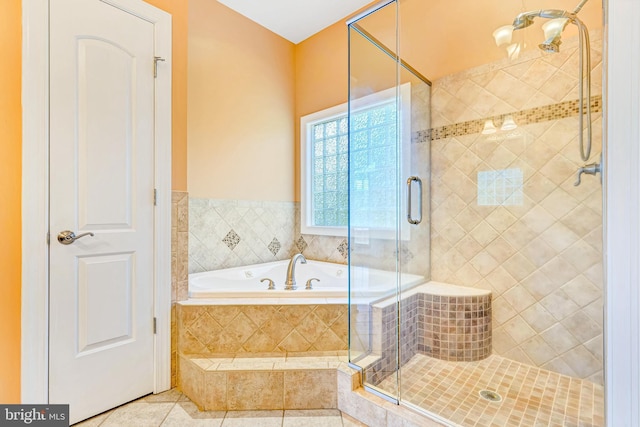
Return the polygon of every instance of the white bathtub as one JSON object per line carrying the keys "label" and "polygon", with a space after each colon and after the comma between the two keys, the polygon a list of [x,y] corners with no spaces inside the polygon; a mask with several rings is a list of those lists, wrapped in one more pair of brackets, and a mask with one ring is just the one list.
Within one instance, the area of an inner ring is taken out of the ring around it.
{"label": "white bathtub", "polygon": [[[224,298],[347,298],[349,269],[346,265],[308,260],[306,264],[296,263],[295,276],[298,289],[285,292],[284,287],[289,260],[280,261],[199,273],[189,274],[189,297],[197,299]],[[354,266],[352,273],[354,288],[351,296],[377,299],[395,293],[396,273]],[[403,290],[424,282],[424,277],[416,275],[402,274]],[[276,286],[276,290],[267,290],[268,283],[259,281],[266,278],[272,279]],[[321,280],[314,281],[312,290],[305,290],[306,281],[314,277]]]}

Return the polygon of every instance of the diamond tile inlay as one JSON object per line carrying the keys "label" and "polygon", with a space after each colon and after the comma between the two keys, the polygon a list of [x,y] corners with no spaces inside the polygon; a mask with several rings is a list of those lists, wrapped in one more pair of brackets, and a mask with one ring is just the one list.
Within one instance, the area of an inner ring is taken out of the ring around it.
{"label": "diamond tile inlay", "polygon": [[281,245],[277,238],[274,237],[270,244],[268,246],[269,251],[275,256],[277,255],[281,248]]}
{"label": "diamond tile inlay", "polygon": [[348,255],[348,244],[346,239],[340,243],[340,244],[337,249],[344,258],[347,259]]}
{"label": "diamond tile inlay", "polygon": [[229,249],[233,251],[240,241],[240,237],[234,230],[230,230],[227,234],[222,240],[227,246]]}
{"label": "diamond tile inlay", "polygon": [[308,246],[308,245],[303,236],[300,236],[298,240],[296,242],[296,246],[300,253],[304,252],[304,251]]}

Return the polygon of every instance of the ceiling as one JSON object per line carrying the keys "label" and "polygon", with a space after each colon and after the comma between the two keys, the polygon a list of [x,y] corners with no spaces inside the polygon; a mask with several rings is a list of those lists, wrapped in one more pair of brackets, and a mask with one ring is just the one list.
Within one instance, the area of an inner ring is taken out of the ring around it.
{"label": "ceiling", "polygon": [[238,0],[217,0],[221,3],[288,40],[296,44],[334,23],[346,17],[370,3],[370,0]]}

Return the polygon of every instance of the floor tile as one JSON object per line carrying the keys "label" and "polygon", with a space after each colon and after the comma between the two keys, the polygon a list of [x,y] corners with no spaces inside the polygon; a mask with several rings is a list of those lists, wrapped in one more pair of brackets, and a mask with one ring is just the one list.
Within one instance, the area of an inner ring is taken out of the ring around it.
{"label": "floor tile", "polygon": [[342,413],[342,417],[343,427],[368,427],[363,423],[362,423],[356,419],[344,413]]}
{"label": "floor tile", "polygon": [[[485,427],[489,425],[499,425],[530,426],[532,417],[539,426],[556,425],[554,419],[560,420],[560,425],[582,425],[601,427],[604,411],[604,388],[588,381],[570,377],[494,355],[477,362],[449,362],[418,354],[403,366],[401,372],[402,395],[405,401],[466,427]],[[384,390],[392,390],[397,380],[393,376],[385,379],[377,386]],[[479,394],[483,390],[488,390],[502,396],[500,401],[488,401]]]}
{"label": "floor tile", "polygon": [[225,417],[226,411],[199,411],[196,405],[191,402],[178,402],[171,410],[164,421],[161,425],[163,427],[220,427]]}
{"label": "floor tile", "polygon": [[281,427],[283,420],[283,410],[277,410],[275,411],[232,411],[228,412],[222,424],[222,427]]}
{"label": "floor tile", "polygon": [[282,427],[342,427],[343,425],[341,414],[339,410],[331,409],[327,409],[325,410],[286,410],[284,416]]}
{"label": "floor tile", "polygon": [[74,424],[74,427],[96,427],[100,425],[105,421],[107,417],[111,415],[114,411],[115,410],[110,410],[95,416],[79,423]]}
{"label": "floor tile", "polygon": [[171,402],[159,403],[148,403],[141,401],[136,401],[122,406],[115,409],[99,427],[122,427],[126,426],[145,427],[158,427],[163,421],[175,404]]}
{"label": "floor tile", "polygon": [[167,391],[157,394],[151,394],[144,397],[138,400],[149,403],[170,402],[177,402],[183,397],[183,393],[177,388],[174,388]]}

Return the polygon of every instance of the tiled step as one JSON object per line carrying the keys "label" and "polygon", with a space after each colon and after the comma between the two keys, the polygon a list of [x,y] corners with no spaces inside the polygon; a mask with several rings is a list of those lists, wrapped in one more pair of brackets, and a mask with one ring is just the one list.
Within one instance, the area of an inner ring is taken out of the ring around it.
{"label": "tiled step", "polygon": [[182,391],[199,407],[206,410],[251,410],[284,409],[320,409],[337,408],[337,395],[336,372],[339,368],[348,369],[346,356],[293,357],[284,356],[264,357],[213,358],[193,356],[181,356],[179,369]]}
{"label": "tiled step", "polygon": [[240,357],[217,358],[188,355],[179,357],[180,389],[202,410],[218,410],[323,409],[338,409],[371,427],[389,427],[393,426],[418,427],[443,426],[438,423],[405,407],[399,406],[365,391],[361,386],[360,373],[348,365],[346,355],[319,356],[297,356]]}

